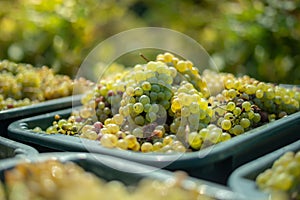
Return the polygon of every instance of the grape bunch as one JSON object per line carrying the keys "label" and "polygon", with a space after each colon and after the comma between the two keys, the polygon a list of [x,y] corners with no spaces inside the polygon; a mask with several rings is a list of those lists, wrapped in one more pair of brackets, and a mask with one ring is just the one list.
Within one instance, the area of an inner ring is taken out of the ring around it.
{"label": "grape bunch", "polygon": [[45,131],[49,134],[59,133],[78,136],[85,138],[99,140],[101,145],[105,147],[145,152],[160,152],[167,153],[197,151],[207,147],[230,139],[252,129],[299,111],[300,95],[298,88],[289,89],[272,84],[258,81],[248,76],[237,77],[228,73],[219,73],[206,69],[201,76],[197,68],[189,61],[181,60],[170,53],[158,54],[156,61],[149,61],[145,64],[137,64],[130,70],[125,70],[120,73],[109,76],[97,83],[93,90],[89,91],[82,99],[82,108],[73,112],[69,119],[56,120],[53,125]]}
{"label": "grape bunch", "polygon": [[[186,187],[183,183],[188,176],[182,172],[175,172],[175,178],[170,178],[166,181],[158,180],[154,180],[150,178],[143,178],[135,185],[130,188],[117,179],[108,181],[91,173],[86,171],[78,165],[76,163],[70,162],[63,163],[54,159],[49,159],[49,160],[32,163],[22,163],[18,164],[12,169],[5,171],[4,180],[5,178],[5,187],[1,187],[2,185],[0,180],[0,199],[6,200],[21,199],[27,200],[34,199],[43,199],[52,200],[61,199],[65,200],[70,199],[86,199],[95,200],[100,198],[103,199],[118,199],[122,200],[149,199],[165,199],[194,200],[198,199],[209,200],[215,199],[210,195],[200,192],[198,188],[200,185],[196,184],[192,186]],[[6,189],[8,195],[4,195]]]}
{"label": "grape bunch", "polygon": [[290,197],[286,199],[296,199],[294,200],[300,199],[300,195],[299,191],[300,187],[300,151],[294,153],[290,151],[284,154],[278,159],[273,163],[272,168],[266,170],[260,174],[256,178],[256,183],[260,190],[262,190],[271,193],[275,191],[279,191],[289,196]]}
{"label": "grape bunch", "polygon": [[[3,110],[18,107],[24,106],[48,100],[53,99],[69,96],[73,94],[73,87],[80,88],[88,88],[92,87],[93,83],[83,78],[79,78],[78,80],[73,80],[69,77],[64,75],[55,74],[53,70],[45,66],[37,68],[29,64],[17,63],[12,62],[7,60],[0,61],[0,110]],[[84,89],[80,90],[81,90],[81,94]]]}

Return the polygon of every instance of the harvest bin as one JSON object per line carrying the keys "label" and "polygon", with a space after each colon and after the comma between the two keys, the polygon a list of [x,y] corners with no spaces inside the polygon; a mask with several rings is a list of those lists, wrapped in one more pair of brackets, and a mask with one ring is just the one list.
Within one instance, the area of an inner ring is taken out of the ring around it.
{"label": "harvest bin", "polygon": [[6,137],[7,135],[7,128],[10,123],[19,119],[45,113],[72,107],[72,105],[80,105],[80,103],[82,95],[76,95],[74,96],[70,96],[51,100],[31,105],[4,110],[0,111],[0,136],[2,136]]}
{"label": "harvest bin", "polygon": [[[38,151],[31,147],[11,140],[3,137],[0,137],[0,160],[9,158],[18,157],[18,158],[25,157],[33,157],[37,155],[38,155]],[[2,164],[2,161],[1,162]]]}
{"label": "harvest bin", "polygon": [[[87,153],[45,153],[41,154],[37,157],[27,159],[25,160],[33,162],[44,161],[50,159],[57,159],[62,162],[66,162],[71,161],[77,164],[81,167],[86,171],[90,172],[103,179],[109,181],[113,180],[117,180],[122,182],[128,186],[135,186],[143,178],[149,178],[153,180],[165,181],[170,178],[175,178],[174,174],[168,171],[163,170],[151,167],[128,161],[104,155],[99,155]],[[189,177],[184,181],[183,180],[182,185],[188,188],[190,186],[198,185],[203,193],[213,198],[225,200],[244,199],[242,195],[234,193],[226,187],[213,183],[202,180],[200,180],[190,177]],[[25,161],[14,159],[9,159],[4,162],[0,162],[0,176],[2,183],[4,180],[4,172],[14,167],[18,163],[24,162]]]}
{"label": "harvest bin", "polygon": [[289,151],[295,152],[300,150],[300,140],[297,141],[282,148],[266,155],[255,160],[240,167],[233,172],[229,179],[228,183],[231,188],[236,192],[242,193],[251,199],[267,199],[268,195],[267,193],[260,191],[255,182],[256,177],[267,169],[272,167],[273,162],[285,153]]}
{"label": "harvest bin", "polygon": [[98,141],[94,141],[72,136],[62,135],[50,135],[42,133],[36,133],[29,129],[39,126],[44,129],[51,125],[57,113],[63,118],[67,118],[73,109],[67,109],[58,112],[54,112],[17,121],[11,124],[8,129],[8,136],[13,139],[31,143],[62,151],[71,151],[94,152],[118,157],[170,170],[183,170],[187,172],[192,176],[224,184],[226,184],[228,176],[236,168],[241,165],[287,144],[300,139],[300,134],[296,134],[300,129],[300,112],[294,114],[254,129],[227,141],[205,149],[195,152],[184,153],[183,155],[177,154],[170,155],[154,153],[144,153],[114,149],[110,149],[100,146]]}

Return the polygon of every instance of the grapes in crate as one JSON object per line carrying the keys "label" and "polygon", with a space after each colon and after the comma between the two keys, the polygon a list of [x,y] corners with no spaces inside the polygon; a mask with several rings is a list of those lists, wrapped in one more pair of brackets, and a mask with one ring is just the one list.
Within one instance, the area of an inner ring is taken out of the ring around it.
{"label": "grapes in crate", "polygon": [[82,99],[83,106],[78,110],[74,111],[68,119],[62,119],[58,116],[51,126],[44,131],[48,134],[66,134],[96,140],[104,147],[145,152],[160,152],[167,153],[197,151],[212,145],[229,140],[252,129],[299,111],[300,94],[298,88],[285,88],[269,83],[260,82],[248,76],[236,77],[228,73],[219,73],[209,70],[204,70],[201,75],[197,67],[187,60],[182,60],[169,53],[158,55],[155,61],[149,61],[145,64],[137,64],[132,69],[109,77],[99,82],[92,91],[88,92]]}
{"label": "grapes in crate", "polygon": [[[164,181],[143,177],[138,183],[127,186],[116,177],[112,180],[108,181],[92,173],[87,171],[78,165],[71,161],[64,163],[54,159],[49,160],[32,163],[27,162],[18,164],[13,168],[4,172],[5,187],[1,187],[2,185],[0,180],[0,198],[10,200],[21,199],[25,200],[36,199],[40,199],[55,200],[60,199],[64,200],[73,199],[87,199],[91,200],[102,199],[128,200],[141,199],[173,199],[192,200],[197,199],[210,200],[215,199],[207,195],[199,189],[201,185],[195,184],[190,187],[185,186],[183,183],[188,176],[181,172],[177,172],[175,177],[170,178]],[[6,188],[7,198],[3,197]]]}
{"label": "grapes in crate", "polygon": [[288,199],[296,199],[294,200],[300,199],[300,192],[299,194],[300,188],[300,151],[296,152],[290,152],[287,152],[275,161],[273,163],[272,167],[259,174],[256,178],[256,183],[259,189],[270,193],[284,196]]}
{"label": "grapes in crate", "polygon": [[39,68],[33,66],[29,64],[20,63],[16,63],[6,60],[0,61],[0,111],[13,108],[25,106],[49,100],[54,99],[65,97],[73,94],[73,87],[78,88],[78,93],[83,93],[84,88],[92,87],[93,83],[83,78],[73,80],[69,77],[65,75],[56,74],[50,67],[44,66]]}

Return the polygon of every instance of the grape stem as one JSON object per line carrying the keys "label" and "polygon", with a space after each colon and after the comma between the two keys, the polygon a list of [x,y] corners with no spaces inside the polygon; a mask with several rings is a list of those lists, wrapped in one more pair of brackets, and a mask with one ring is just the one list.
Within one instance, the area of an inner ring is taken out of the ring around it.
{"label": "grape stem", "polygon": [[83,124],[78,130],[79,131],[77,131],[79,135],[81,131],[84,126],[88,124],[88,122],[91,122],[91,119],[87,118],[89,119],[86,119],[86,120]]}
{"label": "grape stem", "polygon": [[147,62],[151,61],[147,58],[141,53],[138,54]]}

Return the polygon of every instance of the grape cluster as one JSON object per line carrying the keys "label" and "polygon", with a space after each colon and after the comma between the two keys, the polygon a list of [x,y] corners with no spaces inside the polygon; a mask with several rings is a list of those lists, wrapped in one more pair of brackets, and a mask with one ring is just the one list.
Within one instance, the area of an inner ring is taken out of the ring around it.
{"label": "grape cluster", "polygon": [[[63,122],[70,123],[67,127],[77,126],[77,128],[60,131],[61,127],[55,124],[45,132],[50,133],[59,133],[73,135],[86,138],[99,140],[101,145],[105,147],[145,152],[167,152],[165,153],[195,151],[218,143],[226,141],[249,130],[293,113],[299,111],[300,94],[297,88],[290,89],[277,86],[273,84],[261,82],[247,76],[236,77],[228,73],[217,73],[206,69],[201,77],[197,68],[189,61],[180,60],[170,53],[157,55],[156,61],[149,61],[145,64],[138,64],[131,69],[121,73],[109,76],[97,83],[94,89],[88,92],[82,99],[83,107],[79,110],[73,112],[69,119]],[[216,77],[219,80],[213,81]]]}
{"label": "grape cluster", "polygon": [[273,163],[272,168],[266,170],[260,174],[256,178],[256,183],[260,190],[266,191],[271,193],[274,191],[279,191],[283,192],[289,196],[289,199],[300,199],[300,195],[299,191],[300,187],[300,151],[295,153],[290,151],[284,154],[278,159]]}
{"label": "grape cluster", "polygon": [[72,95],[73,91],[73,87],[80,88],[87,88],[92,87],[93,83],[85,79],[81,78],[77,80],[73,80],[69,77],[64,75],[55,74],[53,70],[45,66],[37,68],[29,64],[17,63],[11,62],[7,60],[0,61],[0,110],[3,110],[18,107],[24,106],[48,100]]}
{"label": "grape cluster", "polygon": [[124,200],[135,199],[159,199],[180,199],[194,200],[198,199],[209,200],[214,199],[202,192],[200,194],[197,184],[190,187],[183,186],[183,182],[188,176],[182,172],[175,172],[176,177],[166,180],[168,181],[155,180],[148,178],[142,178],[137,185],[129,187],[117,180],[107,181],[93,174],[86,171],[75,163],[71,162],[63,163],[57,160],[52,159],[41,162],[35,163],[20,163],[12,169],[5,172],[5,184],[7,191],[7,195],[4,195],[4,187],[0,187],[0,198],[3,196],[3,200],[18,199],[22,199],[26,200],[33,199],[45,199],[49,200],[64,199],[86,199],[95,200],[100,198],[103,199],[120,199]]}

